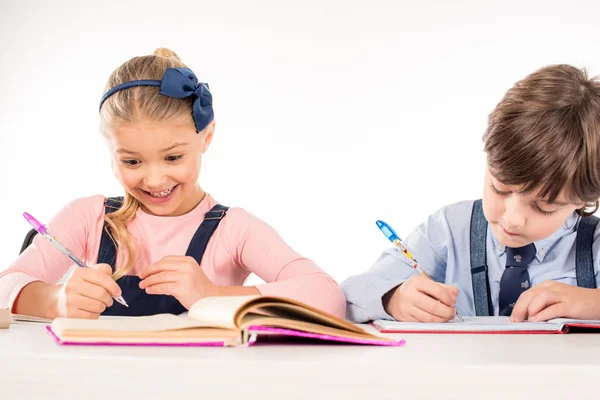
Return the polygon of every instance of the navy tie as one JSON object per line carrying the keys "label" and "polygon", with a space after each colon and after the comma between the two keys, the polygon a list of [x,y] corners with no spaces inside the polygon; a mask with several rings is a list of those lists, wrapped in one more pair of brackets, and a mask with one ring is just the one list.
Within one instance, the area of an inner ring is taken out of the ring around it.
{"label": "navy tie", "polygon": [[499,303],[499,315],[510,316],[517,300],[522,293],[530,287],[530,279],[526,268],[535,256],[536,252],[535,246],[533,243],[526,246],[518,248],[514,248],[506,247],[506,268],[500,280]]}

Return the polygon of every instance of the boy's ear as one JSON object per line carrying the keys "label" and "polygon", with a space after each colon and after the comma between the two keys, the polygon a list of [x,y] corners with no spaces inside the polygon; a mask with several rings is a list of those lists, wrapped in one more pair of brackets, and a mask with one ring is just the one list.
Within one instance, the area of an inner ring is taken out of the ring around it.
{"label": "boy's ear", "polygon": [[585,215],[591,215],[593,214],[599,209],[600,205],[600,201],[594,201],[596,202],[591,202],[576,204],[578,210],[585,212]]}

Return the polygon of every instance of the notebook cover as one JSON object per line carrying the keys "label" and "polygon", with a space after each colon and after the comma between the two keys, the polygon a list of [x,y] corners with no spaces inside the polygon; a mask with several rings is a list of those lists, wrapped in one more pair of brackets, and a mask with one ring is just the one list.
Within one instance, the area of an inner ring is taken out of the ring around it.
{"label": "notebook cover", "polygon": [[600,325],[596,324],[578,323],[566,323],[564,329],[564,333],[570,333],[571,329],[579,332],[592,333],[600,333]]}
{"label": "notebook cover", "polygon": [[70,345],[93,346],[168,346],[172,347],[175,346],[204,347],[225,347],[225,342],[188,342],[190,341],[175,343],[169,343],[151,342],[137,343],[125,342],[127,343],[109,342],[89,342],[85,343],[64,341],[57,337],[48,324],[45,329],[51,337],[60,345]]}
{"label": "notebook cover", "polygon": [[[393,341],[388,341],[373,339],[340,338],[340,337],[321,334],[310,333],[301,331],[265,326],[250,326],[248,329],[249,333],[255,333],[258,337],[262,333],[274,334],[291,337],[296,337],[310,339],[314,339],[329,342],[336,342],[350,344],[372,345],[383,346],[401,346],[405,344],[405,340]],[[260,338],[256,339],[260,342]]]}

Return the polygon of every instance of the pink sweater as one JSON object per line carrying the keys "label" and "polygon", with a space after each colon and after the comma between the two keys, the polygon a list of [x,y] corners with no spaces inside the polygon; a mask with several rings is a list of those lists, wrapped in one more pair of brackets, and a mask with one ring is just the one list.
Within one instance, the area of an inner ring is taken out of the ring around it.
{"label": "pink sweater", "polygon": [[[311,261],[301,256],[288,246],[272,227],[241,208],[230,208],[211,238],[203,257],[201,267],[211,281],[220,286],[241,286],[250,273],[254,273],[268,283],[255,286],[263,295],[282,296],[301,301],[341,317],[345,316],[345,298],[338,284]],[[148,265],[168,255],[184,255],[193,235],[204,218],[204,214],[217,203],[208,193],[198,206],[187,214],[174,217],[151,216],[140,209],[128,228],[131,237],[135,238],[136,259],[130,275],[138,275]],[[96,264],[103,226],[104,206],[105,197],[97,195],[76,200],[64,207],[50,222],[47,227],[57,238],[79,257],[90,264]],[[0,272],[0,308],[12,308],[14,301],[24,286],[37,280],[55,284],[69,269],[73,263],[38,234],[33,242],[14,262],[7,270]]]}

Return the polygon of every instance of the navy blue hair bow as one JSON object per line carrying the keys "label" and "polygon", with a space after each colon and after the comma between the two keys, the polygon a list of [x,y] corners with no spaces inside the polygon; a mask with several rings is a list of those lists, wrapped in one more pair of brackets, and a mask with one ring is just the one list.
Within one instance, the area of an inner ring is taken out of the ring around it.
{"label": "navy blue hair bow", "polygon": [[168,68],[163,75],[162,80],[138,80],[126,82],[111,88],[102,98],[100,102],[99,109],[101,109],[104,102],[112,95],[118,91],[134,87],[143,86],[156,86],[160,87],[159,95],[160,94],[175,98],[184,98],[192,96],[193,100],[193,116],[198,133],[201,131],[214,119],[214,112],[212,106],[212,97],[207,83],[199,83],[197,78],[193,72],[187,68]]}

